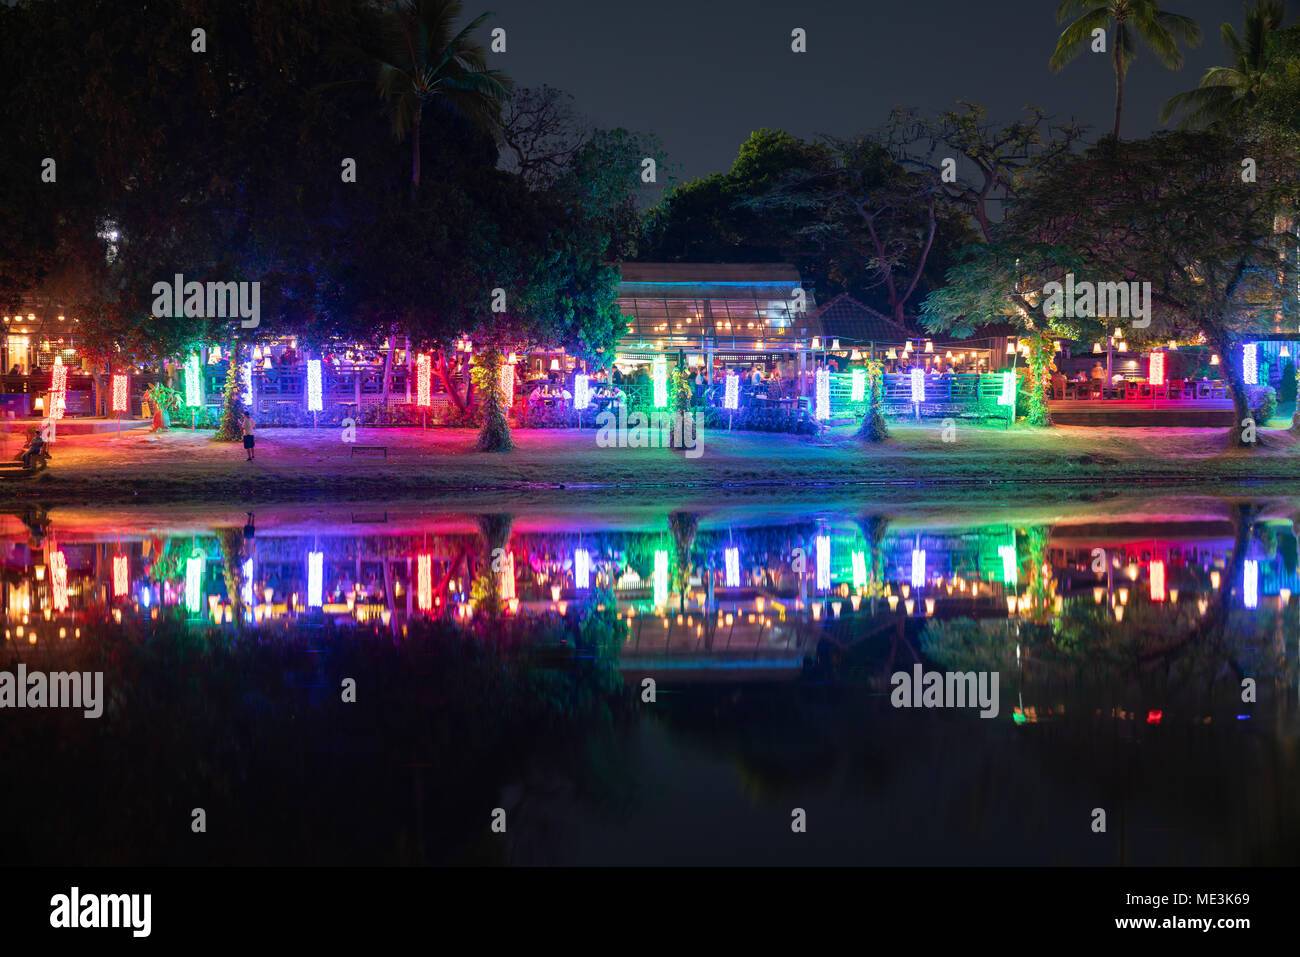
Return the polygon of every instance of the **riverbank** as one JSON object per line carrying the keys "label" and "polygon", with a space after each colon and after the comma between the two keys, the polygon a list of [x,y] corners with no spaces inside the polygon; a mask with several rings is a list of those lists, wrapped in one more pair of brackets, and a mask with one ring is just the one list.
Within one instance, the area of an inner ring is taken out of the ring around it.
{"label": "riverbank", "polygon": [[[50,469],[27,479],[11,478],[0,485],[0,500],[56,503],[261,502],[329,499],[347,501],[418,496],[451,500],[470,493],[573,489],[604,493],[656,489],[700,490],[749,487],[792,492],[835,488],[909,486],[972,487],[992,484],[1118,491],[1148,482],[1182,484],[1195,491],[1213,492],[1230,482],[1293,481],[1300,463],[1300,443],[1289,431],[1261,431],[1261,449],[1231,449],[1222,430],[1057,427],[1048,429],[961,426],[946,434],[938,423],[893,425],[891,440],[877,445],[857,441],[850,426],[828,429],[816,437],[768,433],[708,432],[698,458],[659,448],[602,448],[592,430],[515,430],[515,450],[506,454],[474,452],[474,429],[360,428],[351,444],[335,429],[268,429],[259,431],[255,461],[249,463],[239,443],[215,443],[208,432],[96,434],[59,437]],[[17,439],[10,439],[0,454],[10,458],[17,452]],[[380,446],[385,452],[363,451],[363,446]]]}

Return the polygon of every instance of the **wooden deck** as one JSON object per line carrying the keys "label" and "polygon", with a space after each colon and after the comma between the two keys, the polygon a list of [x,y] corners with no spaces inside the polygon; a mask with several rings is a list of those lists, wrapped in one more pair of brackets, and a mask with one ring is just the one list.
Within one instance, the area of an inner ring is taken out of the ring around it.
{"label": "wooden deck", "polygon": [[1231,399],[1210,399],[1178,400],[1145,399],[1127,400],[1050,400],[1048,406],[1054,423],[1060,425],[1127,427],[1228,428],[1235,423],[1235,415]]}

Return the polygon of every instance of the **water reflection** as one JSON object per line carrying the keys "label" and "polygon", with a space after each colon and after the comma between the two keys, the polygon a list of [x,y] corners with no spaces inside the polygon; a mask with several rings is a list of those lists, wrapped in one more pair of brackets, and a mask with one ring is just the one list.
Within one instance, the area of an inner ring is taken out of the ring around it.
{"label": "water reflection", "polygon": [[[1282,859],[1296,848],[1296,742],[1297,552],[1294,502],[1190,500],[996,520],[952,508],[677,509],[653,513],[435,512],[378,506],[264,510],[254,515],[22,510],[0,520],[6,667],[104,668],[111,697],[104,725],[11,711],[24,730],[5,741],[5,764],[35,768],[57,792],[88,773],[143,821],[180,817],[197,801],[229,801],[247,836],[203,852],[216,861],[473,861],[764,860],[919,862],[1232,862]],[[951,713],[900,713],[888,707],[889,674],[914,665],[1000,673],[1003,713],[993,722]],[[138,832],[85,850],[18,792],[6,796],[0,820],[36,822],[17,843],[81,863],[194,861],[182,833],[140,844]],[[919,808],[924,819],[867,843],[815,833],[788,848],[758,811],[793,799],[843,821]],[[1104,804],[1116,810],[1118,832],[1091,842],[1055,815]],[[1174,836],[1150,822],[1152,799],[1181,780]],[[1027,786],[1052,797],[1023,820],[993,805]],[[505,806],[514,823],[505,841],[463,823]],[[285,832],[274,815],[303,814],[332,838]],[[351,675],[362,688],[355,711],[338,710],[340,681]],[[910,762],[939,743],[946,759],[918,778]],[[1263,774],[1261,789],[1226,797],[1225,781]],[[305,792],[332,795],[318,814],[296,810]],[[700,811],[688,828],[666,810],[685,800]],[[143,753],[138,776],[114,770],[125,754]],[[67,796],[85,816],[102,814],[88,797]],[[663,685],[657,703],[644,700],[646,676]],[[946,822],[949,800],[953,794],[967,811]],[[235,796],[257,794],[256,813]]]}

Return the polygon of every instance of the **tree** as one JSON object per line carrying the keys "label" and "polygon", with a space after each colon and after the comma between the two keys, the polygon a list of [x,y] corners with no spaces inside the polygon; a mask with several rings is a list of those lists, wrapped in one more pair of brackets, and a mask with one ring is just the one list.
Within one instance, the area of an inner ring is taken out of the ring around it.
{"label": "tree", "polygon": [[394,133],[400,141],[410,135],[412,147],[411,192],[414,196],[420,185],[421,129],[426,107],[444,106],[485,130],[495,130],[500,120],[501,103],[509,96],[511,82],[499,71],[487,67],[483,48],[471,39],[471,34],[487,19],[487,12],[478,16],[459,32],[452,32],[463,8],[462,0],[395,0],[386,23],[386,57],[379,62],[378,89],[391,114]]}
{"label": "tree", "polygon": [[1285,16],[1285,3],[1281,0],[1256,0],[1255,4],[1246,10],[1244,34],[1239,37],[1231,24],[1226,22],[1221,25],[1222,41],[1232,58],[1232,66],[1218,66],[1208,69],[1195,89],[1178,94],[1168,100],[1161,109],[1160,121],[1165,124],[1181,112],[1180,128],[1207,126],[1239,117],[1250,109],[1259,98],[1268,72],[1271,36],[1282,27]]}
{"label": "tree", "polygon": [[1184,59],[1178,44],[1181,40],[1191,47],[1199,46],[1202,30],[1191,18],[1161,10],[1156,0],[1062,0],[1057,11],[1058,24],[1074,18],[1062,31],[1048,64],[1055,73],[1093,46],[1093,31],[1112,28],[1111,52],[1116,84],[1114,139],[1119,140],[1124,83],[1128,68],[1136,58],[1138,40],[1144,42],[1162,64],[1171,69],[1181,69]]}
{"label": "tree", "polygon": [[[1161,133],[1141,141],[1095,149],[1062,162],[1038,180],[1028,201],[1013,214],[1020,235],[1050,236],[1100,282],[1150,282],[1152,313],[1146,326],[1129,325],[1128,340],[1140,343],[1199,336],[1216,349],[1225,370],[1240,427],[1252,416],[1243,375],[1242,344],[1256,336],[1295,326],[1295,236],[1284,225],[1286,213],[1295,208],[1300,181],[1292,158],[1261,141],[1246,142],[1240,133],[1208,131]],[[1249,154],[1267,174],[1256,182],[1244,182],[1239,157]],[[1233,445],[1251,445],[1246,429],[1233,428]]]}
{"label": "tree", "polygon": [[577,112],[571,95],[544,84],[541,87],[519,88],[503,107],[501,122],[501,136],[504,147],[502,162],[505,169],[520,176],[530,188],[547,188],[573,166],[578,154],[591,140],[592,132],[585,121]]}

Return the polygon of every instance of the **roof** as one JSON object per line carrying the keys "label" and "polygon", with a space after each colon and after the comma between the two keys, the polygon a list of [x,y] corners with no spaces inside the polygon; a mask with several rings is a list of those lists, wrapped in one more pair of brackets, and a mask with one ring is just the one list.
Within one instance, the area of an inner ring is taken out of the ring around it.
{"label": "roof", "polygon": [[751,263],[622,263],[621,270],[623,281],[629,283],[775,283],[800,282],[800,275],[796,266],[784,263],[755,264]]}
{"label": "roof", "polygon": [[909,339],[917,338],[917,334],[902,324],[862,303],[846,293],[842,293],[820,307],[812,317],[821,324],[821,336],[855,342],[903,342]]}

